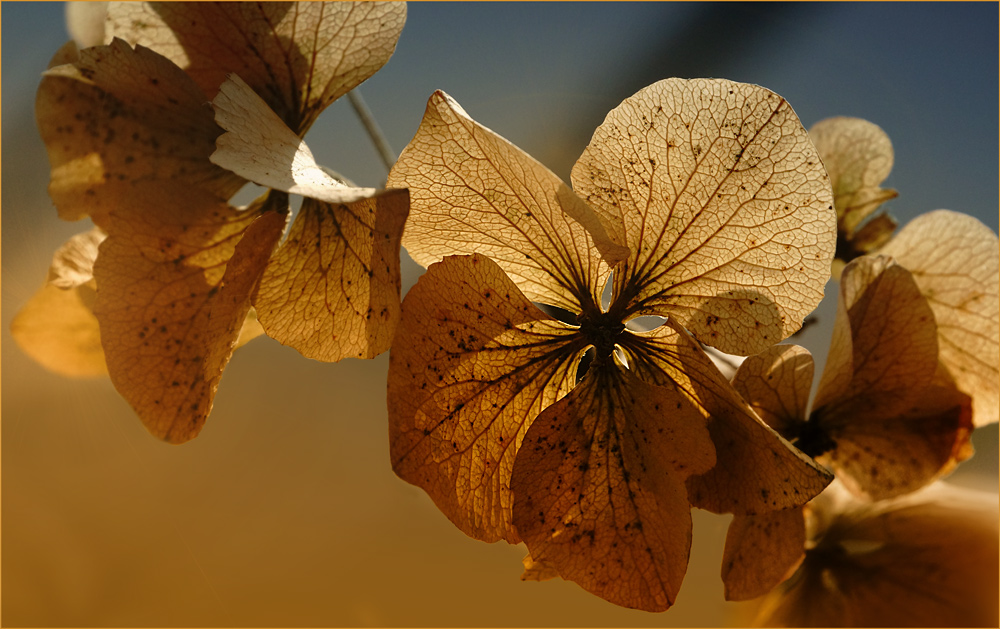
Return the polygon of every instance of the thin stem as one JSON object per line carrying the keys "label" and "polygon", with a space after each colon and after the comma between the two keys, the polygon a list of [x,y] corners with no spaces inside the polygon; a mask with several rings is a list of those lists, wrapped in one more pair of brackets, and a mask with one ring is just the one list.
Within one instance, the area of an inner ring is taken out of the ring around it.
{"label": "thin stem", "polygon": [[396,161],[396,156],[387,141],[378,124],[357,88],[347,93],[350,103],[373,143],[388,173]]}

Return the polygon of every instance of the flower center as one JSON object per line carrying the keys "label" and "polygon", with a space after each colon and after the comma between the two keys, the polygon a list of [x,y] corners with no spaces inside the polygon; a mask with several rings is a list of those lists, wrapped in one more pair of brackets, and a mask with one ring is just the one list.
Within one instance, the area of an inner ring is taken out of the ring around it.
{"label": "flower center", "polygon": [[601,361],[608,358],[612,355],[615,346],[625,329],[625,325],[615,317],[604,312],[582,313],[578,320],[581,332],[588,342],[594,346],[596,351],[595,360]]}

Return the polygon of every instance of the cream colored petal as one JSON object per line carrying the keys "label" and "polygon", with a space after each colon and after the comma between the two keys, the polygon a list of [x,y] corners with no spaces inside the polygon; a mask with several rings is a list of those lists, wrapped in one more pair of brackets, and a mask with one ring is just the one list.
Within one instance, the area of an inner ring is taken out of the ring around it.
{"label": "cream colored petal", "polygon": [[231,74],[222,85],[212,104],[215,111],[215,120],[226,132],[216,140],[217,149],[210,157],[212,162],[262,186],[308,197],[333,204],[350,203],[373,196],[378,192],[373,188],[356,188],[345,186],[317,165],[309,148],[241,78]]}
{"label": "cream colored petal", "polygon": [[610,362],[589,370],[585,378],[570,394],[541,413],[528,429],[514,465],[510,486],[514,494],[514,524],[535,559],[552,563],[560,576],[617,605],[651,611],[663,611],[673,604],[686,571],[691,539],[690,505],[684,483],[687,477],[707,471],[717,462],[704,418],[675,385],[651,386]]}
{"label": "cream colored petal", "polygon": [[258,318],[269,336],[296,349],[307,357],[327,361],[336,361],[347,357],[372,358],[388,349],[400,315],[400,241],[408,209],[408,195],[406,190],[391,190],[372,197],[351,203],[333,204],[306,198],[287,237],[269,261],[253,299]]}
{"label": "cream colored petal", "polygon": [[496,263],[481,255],[449,257],[429,268],[403,300],[403,314],[393,342],[388,373],[388,408],[390,455],[393,469],[401,478],[424,489],[443,513],[467,535],[487,541],[521,541],[511,521],[513,498],[510,487],[511,472],[522,438],[538,414],[568,392],[575,382],[577,362],[584,349],[571,328],[546,316],[524,297]]}
{"label": "cream colored petal", "polygon": [[115,36],[153,48],[183,68],[212,99],[228,73],[239,74],[296,134],[302,136],[323,109],[372,75],[390,59],[405,21],[406,7],[404,2],[193,3],[157,2],[153,3],[110,2],[107,37]]}
{"label": "cream colored petal", "polygon": [[879,188],[880,184],[887,178],[893,166],[894,154],[890,139],[880,127],[863,119],[846,117],[836,117],[820,121],[811,128],[809,133],[829,173],[833,187],[835,204],[841,228],[846,238],[853,239],[855,230],[882,203],[897,196],[896,191]]}
{"label": "cream colored petal", "polygon": [[1000,279],[998,268],[1000,257],[997,235],[973,217],[946,210],[938,210],[920,216],[907,225],[881,252],[892,256],[913,274],[914,279],[929,302],[937,323],[941,364],[959,388],[973,398],[973,422],[978,426],[996,422],[1000,413]]}
{"label": "cream colored petal", "polygon": [[616,274],[615,289],[631,314],[654,314],[673,317],[701,341],[728,353],[746,355],[758,352],[792,334],[821,300],[836,242],[836,218],[828,176],[804,128],[785,99],[761,87],[722,80],[668,79],[644,88],[609,113],[572,171],[573,186],[606,222],[624,221],[627,243],[632,251],[627,268]]}
{"label": "cream colored petal", "polygon": [[623,257],[626,251],[611,240],[591,210],[552,172],[498,135],[472,120],[452,98],[438,91],[429,100],[421,126],[392,169],[387,186],[410,189],[411,210],[402,244],[415,261],[426,266],[449,255],[481,254],[489,257],[502,267],[529,299],[560,307],[578,313],[586,307],[597,308],[612,264]]}
{"label": "cream colored petal", "polygon": [[228,199],[245,182],[208,161],[221,130],[214,124],[212,111],[199,87],[167,59],[146,48],[133,49],[119,39],[110,45],[84,49],[74,64],[55,67],[44,74],[36,100],[36,116],[52,169],[49,192],[63,219],[76,220],[89,215],[98,226],[107,227],[109,209],[136,202],[136,187],[155,180],[185,187],[199,187],[216,195],[221,200]]}
{"label": "cream colored petal", "polygon": [[96,227],[90,230],[73,236],[56,251],[48,272],[47,282],[59,288],[68,289],[85,284],[93,280],[93,266],[98,254],[99,245],[106,237],[106,232]]}
{"label": "cream colored petal", "polygon": [[102,45],[105,41],[104,34],[108,2],[90,1],[86,2],[65,2],[66,26],[71,36],[80,48]]}
{"label": "cream colored petal", "polygon": [[788,440],[798,434],[801,423],[805,421],[813,379],[814,363],[811,354],[804,348],[793,345],[776,345],[759,354],[747,358],[739,367],[732,381],[734,387],[764,422]]}

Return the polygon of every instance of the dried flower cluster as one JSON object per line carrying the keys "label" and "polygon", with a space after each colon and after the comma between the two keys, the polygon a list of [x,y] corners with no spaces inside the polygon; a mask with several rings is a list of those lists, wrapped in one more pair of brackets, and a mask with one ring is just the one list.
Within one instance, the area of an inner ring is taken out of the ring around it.
{"label": "dried flower cluster", "polygon": [[[385,190],[356,187],[317,164],[302,139],[322,109],[372,75],[390,58],[406,17],[402,3],[111,3],[90,47],[67,46],[57,54],[39,87],[36,116],[52,165],[50,193],[62,218],[95,223],[56,253],[47,283],[14,319],[13,336],[36,361],[68,375],[107,374],[153,435],[176,444],[195,437],[208,415],[224,367],[237,346],[263,333],[315,359],[370,358],[391,347],[387,401],[392,464],[398,476],[423,488],[450,520],[470,537],[527,545],[525,580],[562,577],[615,604],[651,611],[669,609],[682,586],[692,539],[691,507],[733,514],[722,571],[728,599],[741,600],[771,594],[760,610],[765,624],[996,624],[996,589],[961,586],[997,573],[996,510],[937,481],[970,456],[972,429],[998,420],[998,236],[969,216],[942,210],[919,217],[893,237],[896,222],[879,208],[897,192],[880,188],[893,164],[892,146],[884,132],[864,120],[833,117],[806,131],[786,100],[765,88],[718,79],[666,79],[636,92],[608,114],[572,170],[572,187],[508,141],[476,122],[445,92],[432,94],[420,127],[391,170]],[[807,349],[784,343],[820,301],[832,271],[839,281],[839,304],[829,354],[812,403],[813,360]],[[428,270],[400,304],[400,244]],[[711,361],[704,347],[747,357],[730,382]],[[246,208],[229,204],[248,180],[269,190]],[[649,314],[664,318],[659,328],[637,332],[632,321]],[[288,233],[289,193],[305,197]]]}

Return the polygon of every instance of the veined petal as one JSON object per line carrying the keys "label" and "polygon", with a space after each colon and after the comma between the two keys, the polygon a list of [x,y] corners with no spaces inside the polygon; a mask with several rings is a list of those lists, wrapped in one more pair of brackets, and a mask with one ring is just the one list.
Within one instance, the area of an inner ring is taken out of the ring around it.
{"label": "veined petal", "polygon": [[[1000,294],[1000,252],[997,235],[973,217],[948,210],[938,210],[920,216],[907,225],[880,253],[892,256],[910,272],[933,311],[937,325],[940,362],[959,389],[972,397],[974,422],[977,427],[996,422],[1000,413]],[[940,372],[935,379],[941,380]]]}
{"label": "veined petal", "polygon": [[324,108],[374,74],[391,57],[406,18],[406,4],[401,2],[224,2],[214,3],[192,2],[111,2],[108,11],[107,37],[115,36],[153,48],[183,68],[212,99],[229,72],[239,74],[297,135],[301,137]]}
{"label": "veined petal", "polygon": [[673,604],[687,568],[691,539],[690,504],[683,481],[691,475],[706,472],[715,464],[715,452],[701,413],[674,386],[650,386],[628,371],[609,364],[589,370],[586,377],[570,394],[544,411],[529,427],[514,465],[511,487],[514,494],[514,523],[535,560],[553,564],[559,575],[618,605],[652,611],[663,611]]}
{"label": "veined petal", "polygon": [[210,156],[212,162],[260,185],[334,204],[349,203],[374,196],[377,192],[374,188],[352,188],[336,180],[316,163],[309,148],[239,76],[233,74],[226,79],[212,103],[216,121],[226,132],[216,140],[217,150]]}
{"label": "veined petal", "polygon": [[259,320],[268,336],[293,347],[307,357],[327,361],[336,361],[346,357],[372,358],[388,349],[400,315],[400,241],[408,210],[407,190],[391,190],[352,203],[330,204],[306,197],[287,237],[269,262],[253,299]]}
{"label": "veined petal", "polygon": [[893,166],[894,154],[890,139],[880,127],[864,119],[845,117],[835,117],[820,121],[810,128],[809,134],[830,176],[834,194],[834,201],[840,228],[846,238],[852,239],[858,226],[884,202],[896,197],[898,193],[894,190],[881,188],[880,184],[888,177]]}
{"label": "veined petal", "polygon": [[800,428],[806,417],[814,372],[814,364],[811,354],[804,348],[794,345],[775,345],[759,354],[747,358],[739,367],[732,381],[733,386],[765,423],[787,439],[791,439],[798,434]]}
{"label": "veined petal", "polygon": [[449,255],[482,254],[498,263],[528,298],[579,313],[586,302],[599,306],[601,294],[610,272],[610,266],[624,257],[626,250],[613,241],[593,212],[555,174],[503,138],[472,120],[454,100],[440,91],[431,96],[420,128],[393,168],[386,185],[411,189],[411,210],[402,244],[417,263],[428,265]]}
{"label": "veined petal", "polygon": [[210,411],[215,391],[250,307],[250,295],[282,233],[287,217],[287,196],[273,192],[247,210],[239,211],[194,188],[167,189],[151,185],[147,191],[148,205],[139,207],[124,206],[113,213],[110,234],[101,246],[94,273],[100,287],[95,308],[112,383],[133,407],[151,433],[175,444],[196,437]]}
{"label": "veined petal", "polygon": [[388,379],[391,466],[401,478],[423,488],[442,511],[466,534],[487,541],[520,541],[511,523],[512,500],[510,475],[523,436],[538,414],[568,392],[575,382],[577,362],[585,347],[574,330],[544,315],[518,289],[498,265],[483,255],[451,257],[431,266],[404,298],[402,319],[393,340]]}
{"label": "veined petal", "polygon": [[213,122],[213,113],[199,87],[169,60],[142,46],[134,50],[119,39],[110,44],[83,50],[74,64],[58,66],[45,72],[36,98],[36,116],[52,169],[49,192],[63,219],[76,220],[89,215],[99,227],[107,228],[109,209],[137,202],[137,186],[144,186],[151,180],[174,182],[173,186],[199,187],[226,201],[245,181],[207,161],[222,130]]}
{"label": "veined petal", "polygon": [[862,256],[844,267],[834,337],[807,430],[796,444],[814,456],[824,455],[850,490],[879,500],[915,490],[950,470],[972,454],[969,438],[972,430],[970,400],[950,383],[934,384],[938,364],[937,333],[933,311],[909,272],[886,256]]}
{"label": "veined petal", "polygon": [[757,514],[801,505],[819,493],[830,481],[832,476],[761,421],[689,335],[669,321],[650,332],[625,337],[623,345],[630,369],[648,383],[659,385],[673,382],[709,420],[708,428],[716,449],[717,465],[707,473],[689,478],[687,484],[692,505],[718,513]]}
{"label": "veined petal", "polygon": [[845,268],[840,285],[840,297],[834,335],[814,405],[814,412],[851,402],[869,407],[872,411],[888,416],[907,406],[907,397],[932,381],[937,365],[938,348],[934,314],[908,271],[885,256],[868,256],[855,260]]}
{"label": "veined petal", "polygon": [[802,508],[792,508],[756,515],[735,515],[728,529],[723,559],[722,578],[725,585],[725,599],[733,601],[749,600],[764,595],[790,575],[805,556],[806,528]]}
{"label": "veined petal", "polygon": [[730,354],[754,354],[792,334],[821,300],[836,242],[836,218],[828,175],[806,132],[785,99],[761,87],[721,80],[668,79],[644,88],[609,113],[572,171],[573,186],[606,222],[623,221],[631,253],[627,266],[615,279],[616,296],[626,301],[629,313],[672,316],[701,341]]}

